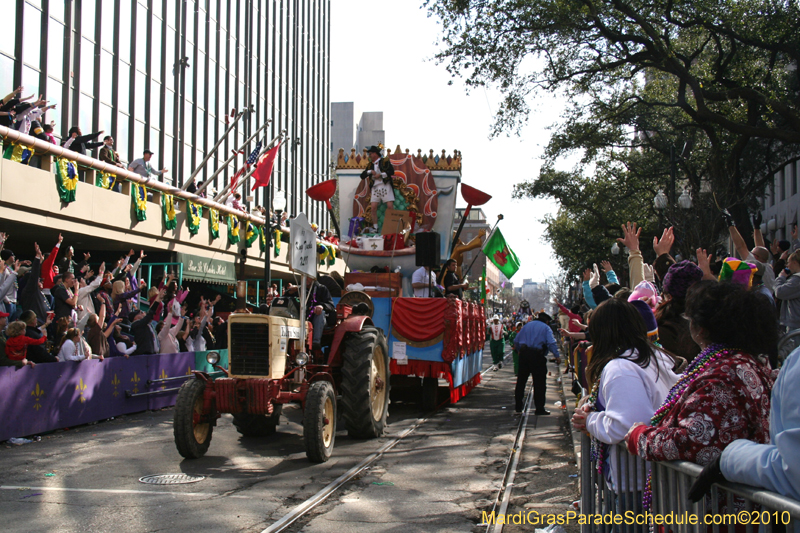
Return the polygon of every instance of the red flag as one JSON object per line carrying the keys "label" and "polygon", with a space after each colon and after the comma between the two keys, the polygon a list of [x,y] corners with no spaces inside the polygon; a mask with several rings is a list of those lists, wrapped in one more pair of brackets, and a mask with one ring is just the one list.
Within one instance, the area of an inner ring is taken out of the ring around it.
{"label": "red flag", "polygon": [[256,169],[253,174],[255,182],[251,190],[254,190],[259,187],[268,185],[270,180],[272,171],[280,144],[279,143],[259,158]]}

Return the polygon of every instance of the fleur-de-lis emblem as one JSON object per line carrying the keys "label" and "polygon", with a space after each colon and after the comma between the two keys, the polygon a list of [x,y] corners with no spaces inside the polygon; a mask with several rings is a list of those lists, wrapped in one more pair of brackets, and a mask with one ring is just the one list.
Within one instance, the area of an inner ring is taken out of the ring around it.
{"label": "fleur-de-lis emblem", "polygon": [[45,395],[45,391],[41,388],[37,382],[35,388],[31,394],[35,398],[33,407],[38,411],[42,406],[40,402],[41,398]]}
{"label": "fleur-de-lis emblem", "polygon": [[138,383],[142,380],[138,377],[136,372],[134,372],[134,375],[131,381],[133,384],[132,392],[134,393],[138,393]]}
{"label": "fleur-de-lis emblem", "polygon": [[81,377],[79,381],[79,384],[76,385],[76,391],[79,392],[80,400],[82,403],[86,401],[85,397],[83,396],[84,392],[87,387],[87,386],[83,381]]}
{"label": "fleur-de-lis emblem", "polygon": [[117,397],[119,393],[117,389],[118,385],[121,383],[116,373],[115,372],[113,380],[111,382],[114,387],[113,396]]}
{"label": "fleur-de-lis emblem", "polygon": [[[161,379],[166,379],[169,377],[165,370],[163,368],[159,377]],[[162,384],[163,385],[159,388],[162,390],[163,390],[167,387],[166,386]]]}
{"label": "fleur-de-lis emblem", "polygon": [[187,366],[187,371],[185,375],[190,375],[192,374],[192,370],[190,366]]}

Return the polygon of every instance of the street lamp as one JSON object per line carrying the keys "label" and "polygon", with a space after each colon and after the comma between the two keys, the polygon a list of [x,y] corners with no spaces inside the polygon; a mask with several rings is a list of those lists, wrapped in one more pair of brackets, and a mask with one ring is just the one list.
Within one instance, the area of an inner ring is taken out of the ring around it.
{"label": "street lamp", "polygon": [[654,199],[654,205],[657,210],[662,211],[667,208],[669,203],[668,199],[662,190],[660,189]]}
{"label": "street lamp", "polygon": [[680,208],[688,210],[692,208],[692,199],[689,193],[688,188],[684,187],[684,189],[682,193],[678,199],[678,204]]}

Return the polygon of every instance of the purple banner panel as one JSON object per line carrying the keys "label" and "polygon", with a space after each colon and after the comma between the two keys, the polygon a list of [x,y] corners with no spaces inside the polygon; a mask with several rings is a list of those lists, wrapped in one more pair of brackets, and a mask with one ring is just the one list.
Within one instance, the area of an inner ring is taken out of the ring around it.
{"label": "purple banner panel", "polygon": [[179,380],[148,384],[148,380],[160,379],[187,375],[195,368],[195,352],[189,353],[107,358],[103,361],[94,360],[36,365],[35,369],[28,366],[18,370],[13,367],[0,367],[0,389],[3,399],[0,405],[0,441],[97,421],[124,414],[173,406],[178,391],[169,391],[148,396],[126,397],[126,391],[135,394],[179,387],[184,381]]}

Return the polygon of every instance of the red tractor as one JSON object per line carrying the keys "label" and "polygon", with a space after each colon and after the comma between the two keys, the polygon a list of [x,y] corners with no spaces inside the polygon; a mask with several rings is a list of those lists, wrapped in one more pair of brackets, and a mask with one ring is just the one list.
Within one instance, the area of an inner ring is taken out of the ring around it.
{"label": "red tractor", "polygon": [[[351,292],[343,296],[337,307],[337,326],[323,332],[322,348],[306,352],[300,345],[300,320],[283,316],[243,314],[232,313],[228,322],[229,348],[229,368],[218,367],[219,353],[209,352],[208,361],[227,376],[215,379],[206,372],[197,371],[179,390],[174,416],[174,438],[179,453],[186,458],[200,458],[208,451],[215,423],[222,413],[231,413],[237,430],[244,436],[266,436],[275,432],[284,403],[299,402],[303,409],[303,429],[306,454],[312,462],[326,462],[333,451],[338,416],[340,409],[350,437],[362,439],[380,437],[385,427],[389,401],[389,355],[384,333],[372,323],[373,306],[369,295],[359,292]],[[280,313],[280,305],[274,305],[273,309]]]}

